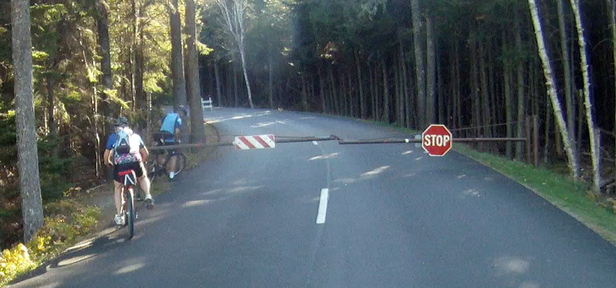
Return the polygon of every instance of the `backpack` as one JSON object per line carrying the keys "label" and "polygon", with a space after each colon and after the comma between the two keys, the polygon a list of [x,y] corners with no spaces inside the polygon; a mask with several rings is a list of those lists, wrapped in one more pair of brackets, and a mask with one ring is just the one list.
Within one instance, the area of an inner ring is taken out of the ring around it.
{"label": "backpack", "polygon": [[121,164],[127,162],[137,162],[139,159],[135,157],[139,152],[138,142],[131,141],[131,137],[133,134],[130,129],[121,129],[116,132],[116,141],[114,145],[114,160],[115,164]]}

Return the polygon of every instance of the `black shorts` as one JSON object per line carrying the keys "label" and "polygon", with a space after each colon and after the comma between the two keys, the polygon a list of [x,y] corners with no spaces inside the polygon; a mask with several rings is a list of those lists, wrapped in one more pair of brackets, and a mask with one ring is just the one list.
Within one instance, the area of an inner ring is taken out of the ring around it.
{"label": "black shorts", "polygon": [[[165,149],[169,154],[170,156],[174,156],[178,154],[178,149]],[[161,145],[164,146],[177,145],[177,143],[173,142],[158,142],[163,144]]]}
{"label": "black shorts", "polygon": [[154,140],[156,141],[157,145],[161,145],[161,143],[166,143],[170,142],[171,143],[175,142],[175,135],[172,133],[165,131],[160,131],[156,133],[154,133]]}
{"label": "black shorts", "polygon": [[119,172],[125,171],[128,170],[134,170],[137,177],[138,178],[143,176],[144,174],[143,167],[140,162],[131,162],[133,163],[119,164],[114,166],[114,169],[113,178],[116,182],[120,182],[121,184],[121,178],[120,180]]}

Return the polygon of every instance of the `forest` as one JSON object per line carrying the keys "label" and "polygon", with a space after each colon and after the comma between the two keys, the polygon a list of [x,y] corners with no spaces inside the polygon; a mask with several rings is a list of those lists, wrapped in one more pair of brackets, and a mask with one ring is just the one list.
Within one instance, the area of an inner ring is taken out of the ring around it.
{"label": "forest", "polygon": [[[0,189],[0,230],[13,232],[0,234],[0,249],[19,240],[28,221],[20,211],[24,193],[39,193],[44,204],[107,181],[107,173],[101,161],[104,141],[116,116],[125,115],[148,141],[159,117],[161,105],[189,105],[191,113],[191,141],[202,141],[200,98],[212,97],[215,106],[297,110],[373,120],[420,131],[433,122],[445,124],[456,137],[525,137],[525,121],[530,115],[539,118],[541,165],[556,169],[588,184],[593,193],[610,194],[615,172],[616,48],[616,0],[207,0],[29,0],[32,71],[31,102],[21,102],[17,94],[19,81],[12,43],[18,35],[10,14],[13,0],[0,0]],[[28,165],[19,165],[18,136],[22,131],[35,135],[39,177],[26,192],[19,176]],[[480,147],[486,151],[523,161],[527,155],[522,144],[508,143]],[[33,108],[33,123],[19,127],[20,103]]]}

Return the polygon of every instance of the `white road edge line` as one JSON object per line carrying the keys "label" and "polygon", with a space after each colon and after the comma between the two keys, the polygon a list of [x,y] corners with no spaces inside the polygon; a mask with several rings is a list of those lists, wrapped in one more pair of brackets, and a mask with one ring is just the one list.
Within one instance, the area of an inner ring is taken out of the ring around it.
{"label": "white road edge line", "polygon": [[328,199],[329,195],[329,190],[328,188],[324,188],[322,189],[321,190],[320,201],[316,222],[318,224],[324,224],[326,216]]}

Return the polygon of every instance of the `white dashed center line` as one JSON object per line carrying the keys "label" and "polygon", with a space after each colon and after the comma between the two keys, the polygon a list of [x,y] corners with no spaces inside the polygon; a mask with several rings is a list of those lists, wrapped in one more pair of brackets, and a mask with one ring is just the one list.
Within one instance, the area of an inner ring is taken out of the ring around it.
{"label": "white dashed center line", "polygon": [[325,188],[321,189],[320,201],[316,222],[318,224],[323,224],[325,223],[327,208],[329,190],[328,188]]}

